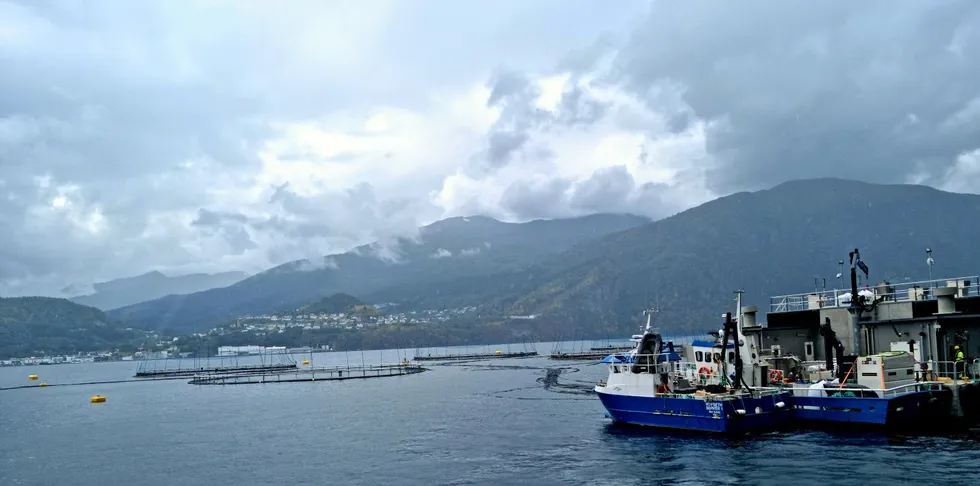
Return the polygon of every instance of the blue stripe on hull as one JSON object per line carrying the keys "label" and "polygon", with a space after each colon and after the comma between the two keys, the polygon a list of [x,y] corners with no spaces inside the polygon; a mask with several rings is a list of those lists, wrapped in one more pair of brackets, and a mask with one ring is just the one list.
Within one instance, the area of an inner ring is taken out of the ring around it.
{"label": "blue stripe on hull", "polygon": [[794,396],[791,400],[793,418],[798,420],[824,422],[869,424],[870,425],[892,425],[906,423],[931,416],[933,410],[943,411],[943,407],[935,405],[936,400],[947,403],[950,399],[950,391],[924,391],[906,394],[888,398],[821,397]]}
{"label": "blue stripe on hull", "polygon": [[[788,402],[789,394],[784,394],[754,398],[742,398],[712,402],[721,405],[721,413],[714,415],[708,411],[705,400],[689,398],[649,397],[620,395],[596,392],[611,418],[619,422],[648,426],[710,432],[729,433],[772,428],[787,423],[790,418]],[[788,404],[783,409],[777,408],[774,404],[781,401]],[[746,415],[738,415],[735,411],[736,407],[747,411]],[[754,413],[757,407],[761,408],[761,413]]]}

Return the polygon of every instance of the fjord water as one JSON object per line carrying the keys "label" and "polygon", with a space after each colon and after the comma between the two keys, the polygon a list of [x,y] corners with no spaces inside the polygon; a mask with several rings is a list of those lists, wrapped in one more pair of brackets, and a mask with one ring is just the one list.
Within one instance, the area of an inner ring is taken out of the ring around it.
{"label": "fjord water", "polygon": [[[720,438],[611,425],[598,399],[587,390],[606,373],[602,364],[552,361],[543,356],[525,359],[502,359],[428,366],[427,373],[386,379],[231,386],[193,386],[182,380],[38,388],[0,391],[0,485],[70,484],[81,485],[133,484],[230,485],[261,484],[721,484],[870,484],[940,481],[944,484],[980,484],[980,429],[963,430],[951,436],[917,437],[863,433],[774,432],[741,438]],[[28,383],[27,374],[35,373],[50,384],[130,378],[136,370],[134,361],[98,364],[0,368],[0,388]],[[314,366],[360,364],[361,352],[313,354]],[[363,352],[364,363],[379,363],[381,352]],[[384,361],[392,363],[407,352],[384,351]],[[106,395],[105,404],[89,404],[90,395]],[[538,344],[537,350],[551,350],[550,344]]]}

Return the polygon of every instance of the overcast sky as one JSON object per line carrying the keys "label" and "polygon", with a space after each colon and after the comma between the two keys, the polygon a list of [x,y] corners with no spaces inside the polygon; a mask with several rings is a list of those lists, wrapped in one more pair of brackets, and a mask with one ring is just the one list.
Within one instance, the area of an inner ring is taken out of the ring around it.
{"label": "overcast sky", "polygon": [[483,214],[512,221],[624,210],[657,218],[735,191],[765,188],[789,179],[834,176],[892,183],[912,182],[960,192],[980,192],[980,1],[913,0],[790,2],[739,1],[425,0],[360,1],[0,0],[0,295],[59,294],[67,287],[82,291],[89,283],[157,270],[170,274],[232,270],[255,272],[286,261],[337,252],[377,239],[412,233],[417,226],[448,216]]}

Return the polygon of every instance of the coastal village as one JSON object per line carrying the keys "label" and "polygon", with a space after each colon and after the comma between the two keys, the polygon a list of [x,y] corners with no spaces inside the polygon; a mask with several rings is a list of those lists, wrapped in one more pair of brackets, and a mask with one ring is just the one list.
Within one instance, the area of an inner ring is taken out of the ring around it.
{"label": "coastal village", "polygon": [[[190,334],[190,338],[204,338],[222,336],[234,333],[249,333],[259,337],[285,332],[292,328],[311,330],[340,329],[354,331],[392,325],[415,324],[435,324],[477,315],[480,308],[472,306],[458,308],[385,313],[384,309],[395,309],[395,304],[384,303],[373,305],[357,305],[350,312],[332,313],[316,313],[297,311],[282,313],[240,316],[233,324],[214,328],[207,332]],[[152,331],[147,334],[148,340],[143,349],[130,353],[121,352],[117,349],[71,355],[18,357],[0,360],[0,366],[45,365],[174,358],[188,356],[189,352],[179,352],[175,345],[181,337],[164,338]],[[514,318],[532,318],[535,316],[510,316]],[[229,350],[225,353],[242,353]],[[309,350],[305,348],[294,351],[304,351]]]}
{"label": "coastal village", "polygon": [[262,332],[282,332],[289,327],[297,327],[314,330],[331,328],[352,330],[399,324],[428,324],[449,321],[478,313],[478,308],[473,306],[451,309],[408,311],[385,314],[382,309],[393,308],[394,304],[386,304],[355,306],[350,313],[298,313],[250,315],[240,317],[234,327],[240,330]]}

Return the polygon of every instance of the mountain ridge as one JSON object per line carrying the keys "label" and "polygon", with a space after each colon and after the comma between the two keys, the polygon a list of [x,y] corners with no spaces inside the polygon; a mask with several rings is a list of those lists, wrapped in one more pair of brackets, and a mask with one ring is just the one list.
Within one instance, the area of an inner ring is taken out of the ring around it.
{"label": "mountain ridge", "polygon": [[286,310],[338,292],[361,296],[374,293],[378,289],[395,285],[420,285],[455,277],[487,275],[508,269],[515,269],[542,259],[584,239],[649,223],[649,219],[633,215],[591,215],[584,217],[534,221],[523,223],[506,223],[486,217],[443,220],[420,228],[419,242],[404,238],[395,240],[394,245],[371,244],[360,246],[346,253],[329,255],[318,261],[300,260],[286,263],[249,277],[228,287],[185,295],[174,295],[113,310],[109,313],[115,318],[137,322],[156,329],[205,330],[241,314]]}
{"label": "mountain ridge", "polygon": [[[745,301],[765,309],[769,296],[807,290],[815,276],[833,277],[848,250],[858,246],[876,278],[899,278],[925,272],[924,247],[933,247],[936,258],[952,269],[980,268],[980,263],[969,242],[980,239],[980,230],[966,223],[980,214],[980,196],[946,192],[920,185],[882,185],[832,178],[784,182],[766,190],[730,194],[663,219],[587,237],[578,229],[575,240],[563,240],[560,248],[538,238],[536,245],[517,248],[505,258],[483,260],[461,272],[448,270],[468,262],[458,251],[484,240],[467,235],[454,245],[439,244],[452,258],[432,258],[433,245],[406,253],[411,271],[392,276],[398,267],[373,259],[358,267],[372,276],[344,274],[348,254],[337,256],[336,291],[355,295],[367,302],[393,302],[405,309],[464,307],[478,305],[497,315],[532,314],[561,323],[570,333],[584,335],[599,329],[605,332],[632,330],[640,311],[658,301],[674,310],[663,314],[668,327],[693,330],[716,326],[716,316],[732,306],[732,292],[739,287],[747,291]],[[319,283],[296,272],[280,272],[279,278],[265,281],[266,290],[245,280],[233,288],[242,296],[268,297],[268,283],[288,288],[315,287]],[[122,319],[144,316],[151,311],[161,316],[185,319],[189,310],[180,301],[113,315]],[[196,325],[220,323],[199,314]],[[465,225],[461,217],[444,227]],[[568,233],[556,232],[554,238],[567,238]],[[231,305],[225,312],[243,311]],[[287,299],[272,304],[291,305]],[[210,301],[221,303],[216,293]],[[160,320],[146,325],[159,327]],[[322,292],[317,298],[336,292]]]}
{"label": "mountain ridge", "polygon": [[141,330],[114,322],[102,311],[96,308],[75,303],[67,299],[47,297],[0,297],[0,358],[40,356],[51,354],[73,354],[78,352],[101,351],[109,347],[116,347],[128,342],[142,342],[147,335]]}
{"label": "mountain ridge", "polygon": [[[980,273],[980,256],[974,247],[980,231],[972,222],[980,212],[980,195],[951,193],[920,185],[881,185],[831,178],[805,181],[791,181],[762,191],[734,193],[657,221],[612,218],[551,220],[540,231],[534,226],[487,222],[488,232],[467,231],[468,222],[461,217],[423,231],[419,242],[404,242],[398,263],[381,259],[370,244],[348,253],[324,257],[324,262],[290,262],[225,288],[161,299],[109,312],[107,317],[137,327],[185,333],[198,332],[223,324],[222,316],[279,310],[291,312],[342,293],[335,301],[355,299],[372,304],[395,304],[384,308],[395,313],[423,309],[479,307],[475,320],[432,324],[382,326],[366,331],[335,330],[320,336],[295,336],[293,343],[315,340],[338,347],[472,344],[482,339],[497,342],[531,339],[608,338],[633,333],[642,318],[640,312],[654,304],[661,308],[660,325],[664,331],[701,331],[717,327],[720,314],[734,308],[734,289],[745,289],[744,304],[757,304],[764,315],[770,296],[812,291],[814,277],[827,278],[828,287],[835,287],[839,261],[857,246],[871,271],[871,282],[928,279],[925,248],[932,248],[936,278]],[[534,314],[536,318],[513,320],[506,316]],[[462,250],[478,246],[486,250],[463,255]],[[493,233],[502,228],[518,228],[515,232]]]}
{"label": "mountain ridge", "polygon": [[159,271],[151,271],[132,277],[126,277],[93,284],[94,293],[72,297],[68,300],[84,305],[94,307],[104,310],[109,310],[163,297],[172,294],[187,294],[229,285],[248,277],[245,272],[231,271],[211,274],[205,273],[196,273],[173,276],[169,276]]}
{"label": "mountain ridge", "polygon": [[[601,310],[621,320],[645,308],[656,295],[668,306],[691,309],[682,324],[689,329],[697,328],[731,306],[731,294],[737,287],[749,290],[747,303],[756,303],[764,313],[770,296],[812,290],[812,277],[823,277],[832,287],[840,258],[846,260],[848,250],[858,247],[872,269],[872,280],[891,279],[895,281],[918,274],[913,280],[927,279],[924,248],[941,251],[951,274],[976,272],[980,261],[968,242],[980,237],[980,232],[966,223],[980,213],[980,196],[947,192],[921,185],[880,185],[842,179],[827,178],[814,180],[790,181],[763,191],[735,193],[643,227],[630,229],[595,240],[584,242],[559,257],[567,264],[590,261],[589,270],[598,273],[601,291],[615,296]],[[535,312],[551,281],[519,301],[518,308],[526,312]],[[612,258],[594,257],[597,247],[618,248]],[[583,273],[570,270],[559,277],[573,282],[585,278]],[[572,293],[579,302],[592,302],[595,295],[583,291]],[[684,278],[688,263],[701,279]],[[700,295],[708,305],[700,306],[690,295]],[[645,279],[642,271],[658,270]],[[726,243],[713,246],[703,244],[713,241]],[[650,298],[640,295],[639,288]],[[647,258],[648,264],[637,264]]]}
{"label": "mountain ridge", "polygon": [[[674,309],[663,314],[669,328],[700,330],[716,326],[715,317],[732,306],[732,292],[738,288],[747,290],[745,304],[756,304],[765,314],[769,296],[812,290],[812,277],[825,277],[832,288],[840,259],[846,259],[848,250],[859,247],[865,260],[872,266],[872,279],[904,280],[906,276],[920,274],[911,280],[927,279],[924,248],[941,251],[949,274],[980,272],[980,259],[968,243],[980,237],[980,232],[966,223],[980,213],[980,196],[947,192],[921,185],[882,185],[832,178],[788,182],[757,192],[740,192],[725,196],[647,225],[583,241],[547,261],[516,272],[494,275],[500,286],[464,279],[427,287],[417,306],[468,305],[490,300],[504,311],[517,314],[538,314],[565,322],[574,333],[587,334],[589,327],[627,329],[635,325],[641,311],[657,302]],[[400,289],[386,294],[364,296],[371,300],[406,292]]]}

